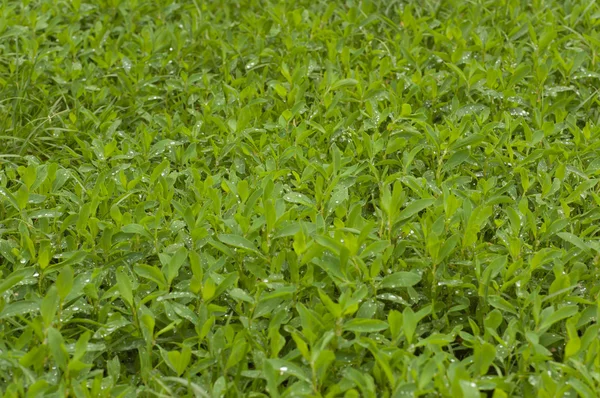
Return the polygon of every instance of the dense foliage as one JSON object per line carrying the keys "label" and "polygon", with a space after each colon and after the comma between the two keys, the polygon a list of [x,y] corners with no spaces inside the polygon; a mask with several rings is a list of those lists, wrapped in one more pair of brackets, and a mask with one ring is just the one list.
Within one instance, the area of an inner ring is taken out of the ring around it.
{"label": "dense foliage", "polygon": [[600,77],[600,7],[594,0],[296,1],[5,0],[0,5],[0,390],[8,397],[133,397],[137,396],[254,397],[509,397],[597,397],[600,390],[600,222],[600,130],[598,88]]}

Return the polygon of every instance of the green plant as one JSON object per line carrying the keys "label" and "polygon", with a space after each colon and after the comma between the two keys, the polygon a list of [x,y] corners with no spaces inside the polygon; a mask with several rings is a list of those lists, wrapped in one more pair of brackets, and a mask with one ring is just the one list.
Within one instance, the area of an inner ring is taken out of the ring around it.
{"label": "green plant", "polygon": [[131,0],[71,1],[32,0],[0,4],[0,389],[6,397],[37,396],[351,397],[452,396],[596,397],[600,388],[599,290],[600,259],[598,63],[600,7],[593,1],[558,0],[386,1],[270,1],[190,2]]}

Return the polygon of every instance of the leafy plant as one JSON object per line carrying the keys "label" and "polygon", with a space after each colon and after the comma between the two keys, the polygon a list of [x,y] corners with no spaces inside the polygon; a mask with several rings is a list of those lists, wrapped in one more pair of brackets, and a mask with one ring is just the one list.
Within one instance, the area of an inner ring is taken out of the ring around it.
{"label": "leafy plant", "polygon": [[597,397],[600,390],[600,265],[600,235],[598,67],[600,9],[596,2],[540,0],[534,1],[286,1],[190,2],[29,0],[0,4],[0,388],[4,396],[93,397],[176,396],[213,397],[398,397],[402,396],[495,397]]}

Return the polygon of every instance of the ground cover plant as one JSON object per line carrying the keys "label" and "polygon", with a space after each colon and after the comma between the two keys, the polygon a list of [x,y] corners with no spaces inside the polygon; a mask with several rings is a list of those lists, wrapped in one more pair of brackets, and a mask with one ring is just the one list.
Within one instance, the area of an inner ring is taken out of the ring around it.
{"label": "ground cover plant", "polygon": [[5,397],[127,397],[144,396],[239,397],[597,397],[600,393],[599,289],[600,233],[599,157],[600,7],[592,0],[352,1],[290,1],[4,0],[0,5],[0,386]]}

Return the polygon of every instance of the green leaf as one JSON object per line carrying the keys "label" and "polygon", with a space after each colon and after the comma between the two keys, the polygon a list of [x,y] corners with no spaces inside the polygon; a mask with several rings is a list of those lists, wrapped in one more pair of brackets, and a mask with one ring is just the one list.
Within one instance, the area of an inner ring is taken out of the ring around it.
{"label": "green leaf", "polygon": [[480,344],[482,345],[477,345],[475,349],[474,362],[475,368],[478,369],[479,375],[482,376],[488,373],[489,368],[495,359],[496,355],[496,349],[493,344],[486,343]]}
{"label": "green leaf", "polygon": [[48,327],[55,321],[55,316],[58,310],[60,301],[61,300],[58,294],[58,290],[55,286],[51,286],[46,293],[40,304],[39,309],[45,326]]}
{"label": "green leaf", "polygon": [[222,242],[233,247],[242,249],[247,250],[259,254],[261,254],[254,244],[242,236],[229,234],[218,234],[218,239]]}
{"label": "green leaf", "polygon": [[542,318],[542,319],[538,328],[540,330],[546,330],[554,324],[558,322],[571,317],[578,313],[578,305],[566,305],[553,312],[546,317]]}
{"label": "green leaf", "polygon": [[391,310],[388,314],[388,322],[392,336],[395,340],[398,338],[402,329],[403,321],[403,317],[400,312],[395,310]]}
{"label": "green leaf", "polygon": [[231,297],[235,299],[237,301],[242,301],[250,303],[254,303],[255,301],[253,297],[243,290],[239,288],[232,288],[229,293]]}
{"label": "green leaf", "polygon": [[0,187],[0,199],[6,201],[14,208],[18,211],[22,210],[21,209],[17,201],[17,200],[11,192],[5,188],[4,187]]}
{"label": "green leaf", "polygon": [[515,314],[519,314],[518,313],[515,307],[507,301],[501,297],[496,295],[492,295],[487,298],[489,303],[494,307],[500,310],[501,310]]}
{"label": "green leaf", "polygon": [[412,202],[405,207],[399,214],[397,220],[403,220],[411,217],[423,210],[431,206],[435,201],[435,199],[419,199]]}
{"label": "green leaf", "polygon": [[403,325],[402,323],[404,333],[406,338],[409,343],[412,343],[415,331],[419,322],[426,316],[431,313],[431,306],[427,306],[419,310],[416,314],[410,307],[406,307],[402,314]]}
{"label": "green leaf", "polygon": [[460,380],[459,382],[463,394],[463,398],[480,398],[481,396],[476,384],[468,380]]}
{"label": "green leaf", "polygon": [[151,236],[142,225],[138,224],[130,224],[123,226],[121,229],[122,232],[128,233],[137,234],[150,238]]}
{"label": "green leaf", "polygon": [[66,265],[59,274],[56,281],[56,285],[59,297],[61,301],[64,301],[71,291],[73,287],[73,280],[74,276],[72,267],[70,265]]}
{"label": "green leaf", "polygon": [[449,171],[457,167],[469,158],[470,154],[468,150],[464,149],[466,150],[461,150],[454,153],[448,160],[444,165],[443,168],[444,171]]}
{"label": "green leaf", "polygon": [[221,281],[216,288],[214,292],[213,298],[220,296],[222,294],[230,288],[230,287],[235,285],[239,277],[237,272],[234,272],[229,274],[223,279]]}
{"label": "green leaf", "polygon": [[50,327],[47,332],[47,344],[50,352],[54,360],[60,368],[60,369],[65,370],[67,366],[68,356],[65,345],[64,339],[60,332],[57,329]]}
{"label": "green leaf", "polygon": [[348,321],[343,324],[343,329],[347,331],[362,333],[367,333],[376,332],[388,329],[388,324],[384,321],[374,319],[356,318]]}
{"label": "green leaf", "polygon": [[310,374],[308,372],[304,367],[299,366],[293,362],[281,359],[274,358],[265,360],[277,371],[282,375],[291,375],[307,383],[311,382]]}
{"label": "green leaf", "polygon": [[167,282],[162,272],[157,267],[145,264],[136,264],[133,268],[134,272],[141,277],[152,281],[158,285],[160,289],[165,289],[167,286]]}
{"label": "green leaf", "polygon": [[116,276],[118,291],[122,299],[131,307],[133,307],[133,295],[132,284],[130,278],[121,268],[116,271]]}
{"label": "green leaf", "polygon": [[295,192],[289,192],[283,196],[283,199],[287,202],[291,203],[300,204],[309,207],[314,207],[315,205],[314,201],[310,199],[310,198],[303,194]]}
{"label": "green leaf", "polygon": [[590,387],[583,382],[579,380],[571,377],[568,383],[581,397],[588,398],[592,398],[596,396],[597,395],[597,391],[592,390]]}
{"label": "green leaf", "polygon": [[332,91],[337,90],[344,87],[350,87],[354,86],[358,84],[358,81],[354,79],[341,79],[332,84],[331,89]]}
{"label": "green leaf", "polygon": [[188,346],[183,346],[182,351],[169,351],[167,355],[168,361],[169,366],[174,370],[177,376],[181,376],[185,371],[191,359],[191,348]]}
{"label": "green leaf", "polygon": [[39,302],[30,301],[24,300],[26,301],[19,301],[9,304],[4,307],[0,313],[0,319],[4,319],[13,317],[18,316],[23,316],[35,312],[39,311],[40,307]]}
{"label": "green leaf", "polygon": [[339,304],[333,302],[329,296],[323,292],[324,291],[319,290],[319,296],[321,300],[330,313],[336,318],[340,318],[342,314],[342,310]]}
{"label": "green leaf", "polygon": [[184,263],[188,255],[188,250],[184,247],[180,247],[170,260],[166,267],[165,274],[167,283],[169,286],[178,275],[181,267]]}
{"label": "green leaf", "polygon": [[591,249],[589,245],[584,242],[581,238],[577,237],[577,236],[567,232],[560,232],[556,234],[562,239],[572,244],[583,251],[587,253],[589,253]]}
{"label": "green leaf", "polygon": [[28,274],[32,274],[34,270],[27,269],[25,270],[18,270],[13,272],[1,281],[0,282],[0,295],[13,287],[24,279]]}
{"label": "green leaf", "polygon": [[390,289],[404,287],[410,287],[416,285],[421,280],[421,276],[417,273],[411,272],[400,271],[387,276],[381,281],[380,288],[388,288]]}
{"label": "green leaf", "polygon": [[80,265],[88,256],[90,254],[84,251],[77,251],[72,254],[65,260],[56,264],[52,265],[51,264],[51,269],[55,270],[57,269],[61,269],[67,266]]}
{"label": "green leaf", "polygon": [[441,247],[438,253],[436,260],[438,264],[448,257],[454,250],[460,240],[460,235],[456,234],[446,240]]}
{"label": "green leaf", "polygon": [[225,365],[225,369],[229,369],[236,365],[245,358],[248,346],[243,335],[239,334],[233,344],[233,346],[229,356]]}
{"label": "green leaf", "polygon": [[484,223],[486,223],[488,218],[492,215],[494,209],[490,206],[485,206],[481,205],[474,209],[470,216],[466,226],[463,241],[463,247],[467,247],[473,245],[477,240],[478,234],[482,228]]}

